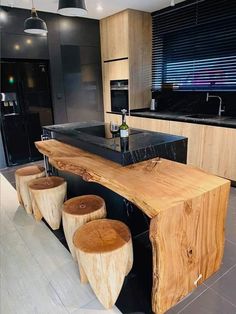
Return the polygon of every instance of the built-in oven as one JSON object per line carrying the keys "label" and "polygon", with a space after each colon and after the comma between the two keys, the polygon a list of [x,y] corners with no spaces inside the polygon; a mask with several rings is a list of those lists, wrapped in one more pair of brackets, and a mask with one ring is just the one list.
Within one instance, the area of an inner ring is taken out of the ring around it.
{"label": "built-in oven", "polygon": [[125,110],[129,111],[129,97],[128,84],[128,80],[112,80],[110,81],[111,99],[111,111],[114,112],[118,112],[120,113],[122,109],[127,109]]}

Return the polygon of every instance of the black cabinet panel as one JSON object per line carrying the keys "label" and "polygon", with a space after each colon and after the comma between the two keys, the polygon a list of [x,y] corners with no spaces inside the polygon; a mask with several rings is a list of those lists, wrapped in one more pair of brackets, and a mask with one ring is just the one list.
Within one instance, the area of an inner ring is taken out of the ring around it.
{"label": "black cabinet panel", "polygon": [[47,37],[39,36],[34,36],[6,33],[2,33],[2,37],[1,39],[2,43],[1,48],[1,58],[27,59],[47,59],[49,58],[47,41]]}
{"label": "black cabinet panel", "polygon": [[99,26],[99,22],[98,20],[94,20],[82,18],[73,18],[61,17],[59,20],[59,26],[61,37],[61,44],[64,45],[79,45],[84,46],[82,45],[91,46],[99,46],[100,44]]}
{"label": "black cabinet panel", "polygon": [[92,120],[102,120],[102,96],[101,75],[99,59],[100,55],[96,47],[86,46],[64,45],[61,48],[62,62],[64,78],[64,87],[66,102],[68,121],[72,122],[76,122]]}
{"label": "black cabinet panel", "polygon": [[27,123],[29,139],[29,145],[31,160],[40,159],[42,156],[39,152],[34,143],[36,141],[37,141],[41,140],[42,128],[41,130],[40,119],[39,113],[31,113],[27,115]]}
{"label": "black cabinet panel", "polygon": [[25,117],[21,115],[13,115],[11,116],[5,116],[2,121],[2,132],[5,144],[5,148],[7,153],[6,156],[8,165],[13,165],[18,163],[29,162],[30,160],[29,156],[30,156],[28,137],[28,132],[27,127],[25,121]]}

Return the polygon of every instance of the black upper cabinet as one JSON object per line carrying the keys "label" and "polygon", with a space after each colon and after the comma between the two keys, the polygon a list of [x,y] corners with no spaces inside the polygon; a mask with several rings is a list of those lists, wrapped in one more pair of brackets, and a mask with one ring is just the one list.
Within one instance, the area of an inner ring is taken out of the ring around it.
{"label": "black upper cabinet", "polygon": [[99,27],[99,21],[95,20],[72,18],[63,17],[58,20],[58,21],[61,38],[61,44],[64,45],[96,46],[100,46]]}
{"label": "black upper cabinet", "polygon": [[47,37],[41,36],[33,36],[16,34],[2,33],[2,37],[1,58],[28,59],[49,59],[47,40]]}

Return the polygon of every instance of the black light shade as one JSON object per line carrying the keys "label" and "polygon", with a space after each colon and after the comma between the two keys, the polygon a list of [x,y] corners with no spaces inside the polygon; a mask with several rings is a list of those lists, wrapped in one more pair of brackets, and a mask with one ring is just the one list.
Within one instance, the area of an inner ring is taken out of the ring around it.
{"label": "black light shade", "polygon": [[39,34],[44,35],[48,32],[46,23],[41,19],[39,18],[35,9],[36,8],[32,8],[31,15],[31,17],[26,19],[24,23],[24,32],[32,34]]}
{"label": "black light shade", "polygon": [[85,0],[59,0],[58,11],[59,14],[67,16],[84,16],[87,14],[87,10],[85,2]]}

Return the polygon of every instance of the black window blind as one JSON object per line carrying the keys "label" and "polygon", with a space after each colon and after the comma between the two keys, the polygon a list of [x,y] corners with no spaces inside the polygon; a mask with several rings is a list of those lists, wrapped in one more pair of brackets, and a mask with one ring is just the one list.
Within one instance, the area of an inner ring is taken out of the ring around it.
{"label": "black window blind", "polygon": [[200,0],[198,1],[185,1],[173,7],[153,13],[153,90],[159,90],[166,88],[176,90],[236,90],[236,1],[228,0]]}

